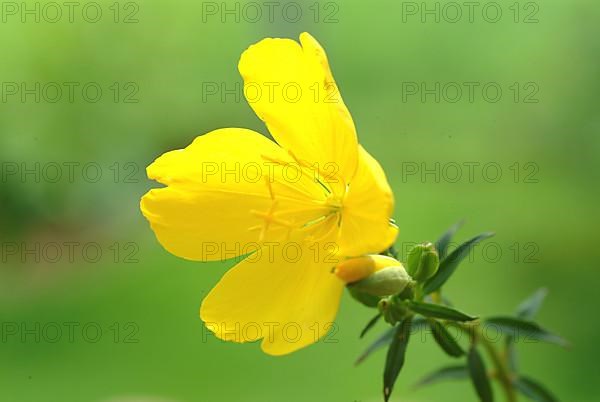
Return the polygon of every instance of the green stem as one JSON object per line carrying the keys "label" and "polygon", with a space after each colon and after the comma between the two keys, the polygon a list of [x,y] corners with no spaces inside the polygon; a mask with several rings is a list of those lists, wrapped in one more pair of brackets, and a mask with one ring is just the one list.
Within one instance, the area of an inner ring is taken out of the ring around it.
{"label": "green stem", "polygon": [[449,324],[453,325],[464,332],[471,336],[474,343],[479,342],[484,347],[494,366],[495,370],[495,377],[499,382],[505,393],[507,402],[516,402],[517,398],[512,379],[512,374],[508,365],[505,355],[501,354],[487,338],[483,334],[478,324],[468,324],[449,322]]}

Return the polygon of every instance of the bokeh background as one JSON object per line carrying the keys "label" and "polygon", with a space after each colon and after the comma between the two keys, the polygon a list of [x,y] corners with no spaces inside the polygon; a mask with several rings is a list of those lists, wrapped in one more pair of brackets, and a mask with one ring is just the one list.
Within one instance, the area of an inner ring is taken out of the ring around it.
{"label": "bokeh background", "polygon": [[[333,343],[320,343],[288,356],[276,358],[262,354],[258,345],[226,344],[207,335],[197,314],[202,298],[233,263],[193,263],[174,257],[161,248],[138,209],[138,200],[153,184],[145,178],[144,168],[162,152],[186,146],[196,136],[219,127],[245,127],[267,132],[240,95],[206,94],[207,82],[234,88],[242,82],[237,71],[237,59],[247,46],[266,36],[294,37],[306,29],[325,46],[338,84],[357,125],[361,142],[383,164],[396,195],[396,219],[401,229],[398,246],[431,239],[463,217],[467,221],[456,240],[489,230],[497,232],[492,248],[477,248],[448,285],[446,293],[463,309],[474,314],[510,313],[522,298],[544,285],[550,294],[539,317],[542,323],[572,341],[571,351],[544,344],[519,345],[522,370],[543,381],[564,401],[590,402],[596,400],[598,321],[596,307],[600,251],[597,247],[600,143],[599,5],[591,0],[478,3],[471,18],[462,2],[460,19],[446,2],[349,1],[329,2],[277,2],[271,19],[264,3],[231,2],[155,1],[116,2],[100,0],[90,7],[78,2],[70,21],[67,7],[59,3],[61,19],[47,2],[3,2],[0,29],[2,99],[0,108],[0,234],[2,249],[0,272],[0,400],[7,401],[380,401],[384,352],[379,352],[357,368],[352,361],[377,334],[358,340],[358,333],[373,313],[344,295]],[[393,398],[405,401],[475,401],[469,382],[443,384],[412,392],[410,385],[423,374],[450,361],[431,341],[413,341]],[[428,89],[440,84],[439,103],[432,94],[422,96],[421,83]],[[471,100],[464,83],[477,83]],[[416,83],[418,94],[407,93]],[[66,87],[75,87],[71,100]]]}

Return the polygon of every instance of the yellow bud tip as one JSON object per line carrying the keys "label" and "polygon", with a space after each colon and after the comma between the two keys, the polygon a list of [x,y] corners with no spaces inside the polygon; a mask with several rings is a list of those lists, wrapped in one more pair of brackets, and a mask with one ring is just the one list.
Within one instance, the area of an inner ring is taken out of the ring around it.
{"label": "yellow bud tip", "polygon": [[367,255],[364,256],[347,259],[336,266],[334,272],[338,278],[339,278],[347,284],[359,281],[366,278],[375,272],[390,266],[401,266],[402,264],[394,258],[381,255]]}

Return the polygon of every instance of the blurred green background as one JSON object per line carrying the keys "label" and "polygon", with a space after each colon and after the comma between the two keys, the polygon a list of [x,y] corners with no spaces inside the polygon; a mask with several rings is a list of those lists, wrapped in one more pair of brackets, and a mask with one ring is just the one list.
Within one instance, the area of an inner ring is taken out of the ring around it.
{"label": "blurred green background", "polygon": [[[461,5],[462,17],[455,21],[455,10],[438,2],[439,15],[423,13],[423,8],[435,10],[435,2],[357,1],[276,3],[272,19],[264,3],[248,3],[143,1],[116,3],[102,0],[91,7],[79,2],[70,21],[67,7],[60,3],[62,18],[45,2],[3,2],[0,29],[2,100],[0,106],[0,239],[2,246],[0,277],[0,399],[6,401],[379,401],[384,353],[378,352],[357,369],[352,362],[376,333],[360,341],[357,334],[373,313],[344,295],[333,343],[320,343],[288,356],[276,358],[262,354],[257,345],[226,344],[207,335],[197,314],[202,298],[232,263],[193,263],[174,257],[161,248],[138,209],[139,197],[153,185],[145,179],[144,168],[162,152],[186,146],[195,136],[220,127],[246,127],[267,133],[242,97],[207,95],[202,86],[212,82],[232,88],[241,81],[237,71],[237,60],[244,48],[266,36],[294,37],[306,30],[316,36],[327,50],[334,74],[357,126],[360,140],[385,168],[397,198],[395,216],[401,230],[397,245],[433,239],[462,217],[467,220],[458,241],[485,230],[495,230],[494,250],[478,248],[447,286],[447,293],[463,310],[480,315],[511,312],[521,299],[542,285],[551,291],[539,318],[542,323],[573,342],[571,351],[543,344],[520,345],[522,370],[544,381],[563,401],[596,401],[598,323],[595,310],[600,252],[597,243],[600,143],[600,41],[600,7],[593,0],[526,2],[498,1],[493,9],[479,2],[470,22],[467,8]],[[475,401],[470,383],[450,383],[415,392],[409,386],[424,373],[451,361],[430,341],[414,340],[392,399],[401,401]],[[440,102],[433,95],[407,94],[414,83],[431,88],[440,83]],[[486,83],[503,91],[496,103],[481,92]],[[471,103],[463,84],[478,83]],[[64,84],[76,82],[72,102]],[[74,325],[73,340],[69,339],[67,325]],[[465,90],[456,100],[456,84]],[[457,164],[463,177],[455,181]],[[103,90],[95,103],[94,89]],[[57,163],[62,176],[55,181]],[[63,331],[56,341],[56,325]],[[67,166],[73,166],[72,181]]]}

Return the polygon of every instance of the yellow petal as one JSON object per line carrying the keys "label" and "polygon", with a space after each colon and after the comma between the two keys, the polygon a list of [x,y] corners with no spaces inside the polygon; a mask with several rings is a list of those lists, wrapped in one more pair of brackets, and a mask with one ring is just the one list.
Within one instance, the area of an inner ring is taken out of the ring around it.
{"label": "yellow petal", "polygon": [[[245,129],[229,128],[214,131],[199,137],[185,149],[168,152],[157,159],[147,170],[148,177],[169,186],[151,190],[141,199],[141,210],[150,223],[159,241],[168,251],[183,258],[202,261],[223,260],[250,253],[260,247],[260,241],[281,241],[287,238],[292,226],[315,219],[323,214],[319,200],[327,199],[323,189],[304,171],[297,181],[296,176],[299,170],[287,169],[296,163],[284,150],[272,141],[257,133]],[[279,165],[271,160],[280,160]]]}
{"label": "yellow petal", "polygon": [[246,342],[262,339],[262,350],[271,355],[281,355],[286,354],[318,341],[331,329],[337,312],[344,283],[331,272],[336,260],[322,250],[318,252],[313,249],[302,246],[298,243],[286,243],[271,248],[265,247],[250,256],[227,272],[204,300],[200,310],[200,315],[207,327],[221,339],[238,342]]}
{"label": "yellow petal", "polygon": [[239,70],[244,80],[244,92],[247,100],[256,113],[266,124],[271,134],[281,146],[291,151],[301,160],[313,164],[317,164],[326,181],[332,183],[348,183],[356,170],[358,154],[356,131],[351,116],[343,102],[330,70],[324,50],[314,38],[304,32],[300,37],[301,45],[294,40],[267,38],[250,47],[242,54],[239,64]]}
{"label": "yellow petal", "polygon": [[390,224],[394,206],[393,193],[388,183],[384,172],[380,165],[363,147],[359,145],[359,159],[357,172],[350,183],[345,200],[338,242],[341,254],[347,256],[358,256],[371,253],[378,253],[386,249],[393,244],[397,235],[397,226]]}

